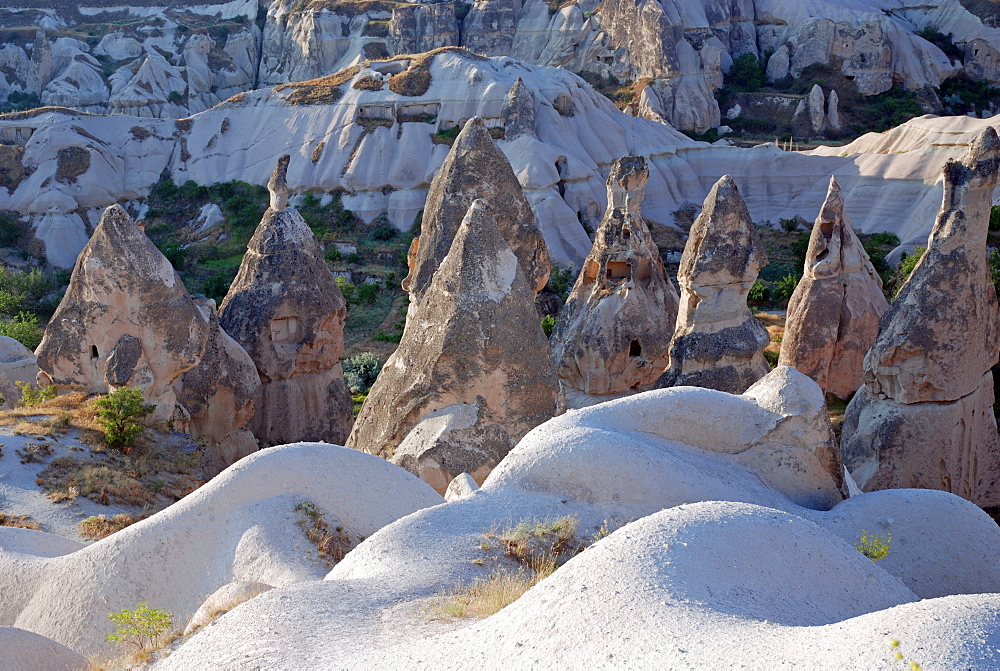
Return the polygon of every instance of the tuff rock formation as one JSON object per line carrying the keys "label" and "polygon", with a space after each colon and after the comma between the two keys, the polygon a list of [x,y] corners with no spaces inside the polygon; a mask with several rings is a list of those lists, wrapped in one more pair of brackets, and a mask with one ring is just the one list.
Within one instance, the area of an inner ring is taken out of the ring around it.
{"label": "tuff rock formation", "polygon": [[261,386],[248,354],[219,327],[213,302],[193,300],[173,267],[119,205],[106,209],[96,230],[74,266],[70,284],[37,349],[39,384],[55,384],[59,389],[101,394],[125,386],[140,387],[147,402],[155,406],[150,422],[173,421],[176,428],[209,441],[207,464],[216,471],[257,449],[257,444],[247,427]]}
{"label": "tuff rock formation", "polygon": [[487,202],[475,199],[469,206],[448,253],[432,279],[423,300],[410,317],[398,348],[386,363],[367,398],[346,445],[385,457],[419,476],[443,494],[454,477],[466,471],[480,484],[525,433],[561,411],[562,399],[550,350],[533,305],[534,282],[530,282]]}
{"label": "tuff rock formation", "polygon": [[877,340],[865,358],[864,385],[848,405],[841,443],[844,462],[863,491],[901,487],[920,487],[947,490],[982,506],[1000,506],[1000,447],[992,405],[995,400],[991,367],[997,363],[1000,349],[1000,311],[987,262],[987,234],[992,195],[1000,174],[1000,140],[992,127],[987,127],[976,139],[963,161],[949,161],[944,168],[944,199],[926,252],[882,319]]}
{"label": "tuff rock formation", "polygon": [[675,331],[671,342],[669,367],[657,383],[659,387],[689,385],[740,394],[771,369],[762,354],[769,341],[768,333],[748,309],[747,298],[760,270],[767,262],[761,241],[735,183],[730,176],[724,175],[713,187],[691,229],[681,260],[678,277],[681,293]]}
{"label": "tuff rock formation", "polygon": [[473,117],[463,127],[442,166],[431,183],[423,214],[420,237],[413,240],[408,260],[409,273],[402,283],[402,288],[410,293],[411,309],[422,301],[435,273],[450,249],[458,228],[474,200],[483,199],[502,235],[518,259],[530,291],[538,292],[546,285],[551,268],[551,261],[534,216],[508,160],[496,145],[481,117]]}
{"label": "tuff rock formation", "polygon": [[535,115],[534,104],[531,93],[525,85],[522,78],[518,77],[509,92],[507,105],[503,109],[505,124],[504,140],[513,140],[523,135],[535,135]]}
{"label": "tuff rock formation", "polygon": [[864,357],[878,335],[879,319],[889,306],[881,290],[882,282],[844,212],[844,201],[839,184],[831,177],[827,198],[817,217],[810,238],[803,275],[789,302],[779,364],[793,366],[816,381],[825,392],[847,400],[861,386]]}
{"label": "tuff rock formation", "polygon": [[34,353],[20,342],[8,336],[0,336],[0,393],[5,401],[5,405],[10,408],[21,399],[21,393],[15,383],[20,382],[33,385],[39,372]]}
{"label": "tuff rock formation", "polygon": [[614,161],[607,181],[608,208],[596,233],[594,245],[561,312],[550,340],[560,378],[569,385],[592,395],[613,394],[642,389],[655,383],[669,363],[668,351],[678,309],[677,291],[666,275],[659,252],[641,215],[641,204],[649,175],[643,156],[627,156]]}
{"label": "tuff rock formation", "polygon": [[309,440],[343,444],[351,430],[353,402],[344,380],[340,360],[343,349],[343,325],[348,310],[343,296],[325,262],[323,250],[301,215],[294,209],[284,209],[289,197],[285,177],[290,156],[281,156],[269,183],[272,205],[266,212],[250,241],[238,274],[221,305],[220,317],[224,330],[243,346],[255,364],[262,383],[261,396],[251,428],[263,444],[274,445]]}

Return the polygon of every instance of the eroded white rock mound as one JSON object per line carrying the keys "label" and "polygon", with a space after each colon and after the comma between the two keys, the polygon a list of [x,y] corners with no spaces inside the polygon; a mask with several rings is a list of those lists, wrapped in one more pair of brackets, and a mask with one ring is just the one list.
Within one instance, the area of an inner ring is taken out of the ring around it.
{"label": "eroded white rock mound", "polygon": [[110,630],[106,614],[143,603],[173,612],[175,621],[182,629],[207,597],[234,580],[276,586],[320,578],[330,569],[296,523],[302,517],[295,507],[307,502],[322,513],[330,529],[340,525],[353,536],[369,536],[383,526],[418,509],[443,502],[441,497],[416,477],[376,457],[324,443],[302,443],[263,450],[237,463],[200,489],[168,509],[78,551],[48,558],[5,549],[6,527],[0,530],[0,623],[38,633],[84,654],[108,648],[103,638]]}
{"label": "eroded white rock mound", "polygon": [[[1000,664],[996,645],[998,596],[980,593],[1000,590],[1000,568],[993,559],[1000,544],[1000,528],[977,507],[948,493],[925,490],[899,490],[860,495],[822,511],[801,507],[760,476],[778,467],[793,451],[776,449],[756,473],[739,463],[737,445],[753,444],[763,432],[778,445],[816,444],[808,426],[826,416],[811,407],[811,396],[822,397],[817,385],[796,371],[777,369],[743,397],[692,387],[642,393],[555,418],[529,433],[474,495],[415,513],[381,530],[354,550],[323,581],[280,587],[239,606],[188,640],[161,665],[180,670],[200,665],[308,666],[332,658],[341,666],[539,667],[556,659],[569,666],[585,666],[599,659],[610,666],[713,667],[725,656],[751,667],[827,665],[846,668],[882,666],[892,661],[891,639],[902,640],[901,651],[923,665],[947,667]],[[635,519],[580,554],[511,605],[484,621],[427,622],[445,592],[501,569],[516,569],[512,560],[490,558],[481,547],[485,533],[506,522],[576,515],[582,537],[607,520],[613,527]],[[893,535],[889,557],[876,564],[852,547],[863,531]]]}

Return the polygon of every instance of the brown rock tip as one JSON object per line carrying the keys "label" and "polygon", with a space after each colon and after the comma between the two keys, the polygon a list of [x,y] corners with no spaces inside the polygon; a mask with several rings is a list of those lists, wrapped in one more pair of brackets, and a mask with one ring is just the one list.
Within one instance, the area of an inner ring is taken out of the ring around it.
{"label": "brown rock tip", "polygon": [[[249,352],[262,382],[261,399],[252,424],[255,435],[265,446],[308,440],[343,444],[351,429],[353,403],[343,377],[340,360],[343,349],[343,326],[347,311],[346,302],[325,262],[322,247],[300,214],[293,208],[278,210],[272,208],[266,212],[250,241],[238,273],[220,308],[222,326]],[[278,162],[282,173],[288,162],[286,155]]]}
{"label": "brown rock tip", "polygon": [[641,204],[648,175],[645,159],[640,156],[626,156],[613,163],[607,183],[608,207],[596,233],[593,247],[561,312],[550,341],[560,377],[568,385],[592,395],[613,394],[642,389],[654,384],[668,364],[669,346],[678,310],[678,294],[666,274],[659,252],[641,215]]}
{"label": "brown rock tip", "polygon": [[864,384],[848,406],[840,445],[845,464],[865,491],[898,487],[920,487],[947,490],[982,506],[1000,506],[1000,447],[992,405],[994,401],[992,367],[998,362],[1000,311],[987,262],[986,249],[990,207],[1000,171],[1000,139],[990,126],[973,141],[963,161],[949,161],[944,168],[944,197],[925,254],[881,320],[878,338],[865,358]]}
{"label": "brown rock tip", "polygon": [[847,400],[861,386],[864,356],[876,339],[880,317],[889,306],[881,290],[882,282],[844,212],[844,201],[839,184],[831,177],[828,193],[812,229],[802,278],[790,299],[778,365],[793,366],[816,381],[825,392]]}
{"label": "brown rock tip", "polygon": [[284,154],[278,160],[276,166],[268,182],[267,187],[270,193],[270,208],[277,211],[283,211],[288,204],[289,195],[286,176],[288,167],[290,160],[290,155]]}
{"label": "brown rock tip", "polygon": [[472,201],[451,246],[420,303],[409,319],[398,349],[388,360],[364,403],[347,445],[389,459],[422,478],[443,494],[452,479],[465,471],[480,483],[526,432],[563,410],[560,391],[549,347],[533,305],[534,286],[502,232],[491,207],[481,200]]}
{"label": "brown rock tip", "polygon": [[424,210],[419,238],[414,240],[408,257],[409,273],[402,283],[402,288],[410,293],[411,308],[419,304],[431,282],[432,277],[449,251],[459,226],[474,200],[483,198],[503,236],[517,257],[532,291],[537,293],[545,286],[551,269],[550,258],[533,213],[505,156],[496,145],[481,118],[475,117],[467,122],[458,136],[443,164],[431,184]]}
{"label": "brown rock tip", "polygon": [[669,367],[657,383],[660,388],[685,385],[705,387],[738,394],[769,372],[770,368],[762,353],[769,341],[768,333],[747,307],[748,294],[766,260],[762,245],[745,204],[732,178],[726,174],[714,185],[691,229],[681,260],[678,277],[681,293],[675,331],[671,342]]}
{"label": "brown rock tip", "polygon": [[88,393],[104,393],[122,386],[140,387],[147,402],[156,406],[150,422],[173,420],[177,429],[208,440],[207,464],[216,471],[257,449],[257,444],[247,427],[261,385],[248,354],[219,327],[213,301],[192,299],[175,270],[121,206],[113,205],[105,211],[92,237],[76,261],[68,289],[46,330],[37,352],[40,383]]}

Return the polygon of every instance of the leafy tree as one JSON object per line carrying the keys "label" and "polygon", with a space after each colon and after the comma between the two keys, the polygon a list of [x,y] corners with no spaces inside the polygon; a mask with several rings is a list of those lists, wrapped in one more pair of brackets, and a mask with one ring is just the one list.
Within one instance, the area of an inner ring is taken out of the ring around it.
{"label": "leafy tree", "polygon": [[105,431],[104,443],[110,447],[123,450],[128,453],[135,441],[145,428],[140,420],[155,410],[155,406],[144,403],[144,399],[140,389],[131,387],[123,387],[92,402],[92,407],[98,411],[97,422]]}
{"label": "leafy tree", "polygon": [[139,653],[156,649],[161,636],[173,626],[172,613],[161,609],[150,609],[147,602],[142,602],[133,610],[124,609],[117,613],[109,613],[109,617],[118,628],[106,636],[106,640],[121,645],[134,645]]}

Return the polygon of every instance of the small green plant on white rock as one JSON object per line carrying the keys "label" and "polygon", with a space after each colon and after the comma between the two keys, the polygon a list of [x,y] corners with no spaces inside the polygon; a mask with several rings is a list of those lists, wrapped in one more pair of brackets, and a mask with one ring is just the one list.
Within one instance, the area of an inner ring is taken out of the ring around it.
{"label": "small green plant on white rock", "polygon": [[141,654],[157,649],[161,636],[173,626],[172,613],[162,609],[148,608],[148,602],[142,602],[133,610],[124,609],[117,613],[110,613],[109,618],[118,626],[117,630],[107,635],[105,640],[122,645],[130,645],[136,648],[135,652]]}
{"label": "small green plant on white rock", "polygon": [[874,561],[878,561],[886,557],[889,552],[891,543],[891,532],[884,537],[880,535],[868,535],[867,530],[862,530],[861,536],[859,542],[855,543],[856,549],[866,556]]}

